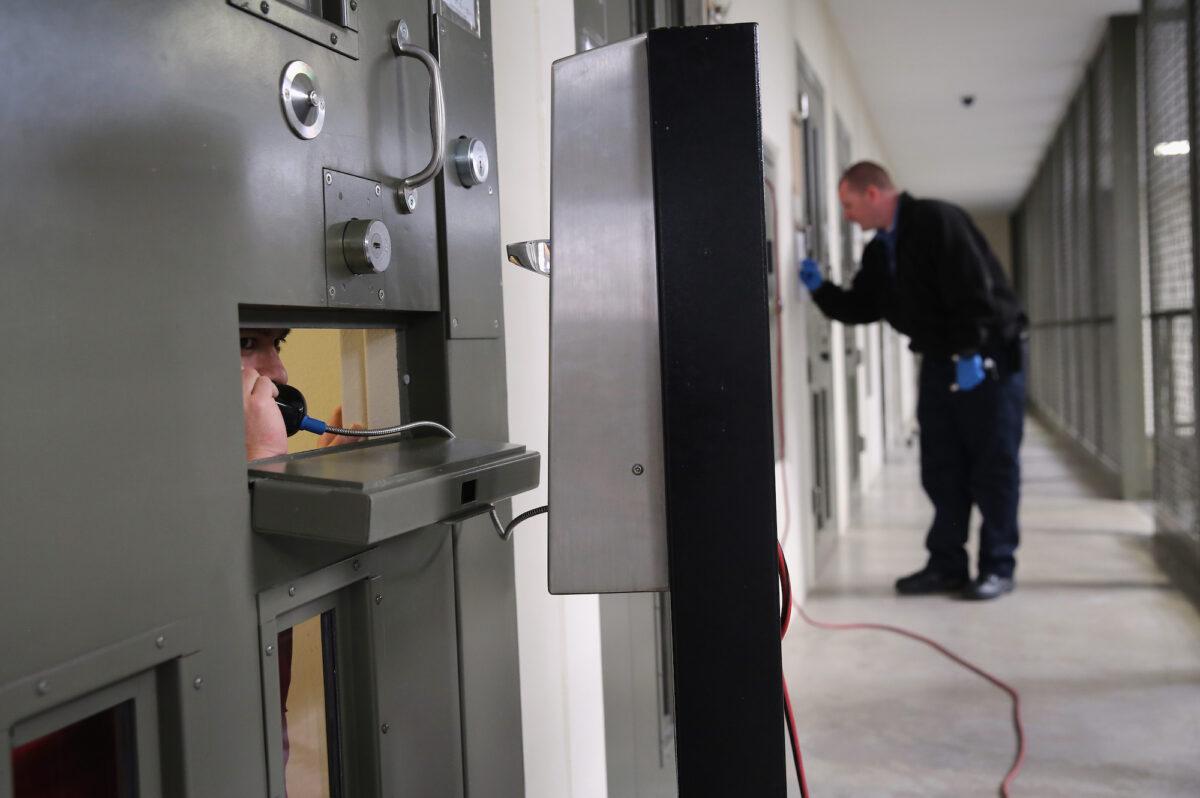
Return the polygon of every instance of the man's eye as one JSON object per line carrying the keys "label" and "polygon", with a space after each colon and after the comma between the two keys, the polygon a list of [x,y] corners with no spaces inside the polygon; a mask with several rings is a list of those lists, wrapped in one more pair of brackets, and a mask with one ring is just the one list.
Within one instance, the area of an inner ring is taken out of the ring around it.
{"label": "man's eye", "polygon": [[252,351],[255,347],[256,342],[254,338],[250,337],[240,337],[240,347],[242,351]]}

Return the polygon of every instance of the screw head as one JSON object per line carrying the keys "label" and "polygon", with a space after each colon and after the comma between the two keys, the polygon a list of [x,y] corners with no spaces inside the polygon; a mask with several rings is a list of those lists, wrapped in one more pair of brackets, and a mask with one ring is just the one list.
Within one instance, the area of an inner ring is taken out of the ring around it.
{"label": "screw head", "polygon": [[490,195],[494,195],[494,187],[493,187],[489,185],[488,188],[488,192],[486,192]]}
{"label": "screw head", "polygon": [[336,33],[331,33],[329,38],[331,43],[335,45],[338,43],[338,37]]}
{"label": "screw head", "polygon": [[384,301],[385,299],[385,290],[381,288],[378,292],[378,297],[380,301]]}
{"label": "screw head", "polygon": [[374,601],[376,605],[380,605],[381,604],[383,600],[383,596],[380,594],[376,594],[374,597]]}
{"label": "screw head", "polygon": [[294,586],[289,586],[288,589],[288,595],[290,596],[294,596],[296,592],[296,590]]}
{"label": "screw head", "polygon": [[291,91],[290,88],[283,88],[282,93],[283,99],[290,100]]}
{"label": "screw head", "polygon": [[352,567],[354,571],[360,570],[361,565],[359,560],[352,560]]}
{"label": "screw head", "polygon": [[203,678],[198,676],[193,680],[193,685],[194,689],[199,690],[203,687]]}
{"label": "screw head", "polygon": [[493,320],[493,328],[495,329],[499,329],[499,321],[497,320]]}
{"label": "screw head", "polygon": [[161,635],[155,639],[155,644],[157,648],[161,649],[165,647],[165,637]]}
{"label": "screw head", "polygon": [[336,293],[336,289],[333,285],[328,288],[328,293],[331,299],[334,297]]}
{"label": "screw head", "polygon": [[645,470],[643,464],[634,464],[632,468],[632,473],[637,476],[643,475]]}
{"label": "screw head", "polygon": [[267,656],[272,656],[274,652],[274,646],[269,644],[265,647],[265,652]]}
{"label": "screw head", "polygon": [[358,3],[357,0],[350,0],[349,6],[352,11],[357,11],[358,7]]}
{"label": "screw head", "polygon": [[324,177],[326,185],[331,185],[333,181],[332,173],[326,172]]}
{"label": "screw head", "polygon": [[35,686],[35,692],[40,696],[45,695],[49,692],[50,686],[48,680],[40,680]]}
{"label": "screw head", "polygon": [[386,735],[390,730],[390,724],[385,722],[381,726],[381,732]]}
{"label": "screw head", "polygon": [[398,32],[401,39],[407,41],[410,36],[410,30],[406,20],[400,20],[398,27]]}
{"label": "screw head", "polygon": [[411,382],[411,378],[410,374],[405,373],[402,377],[402,381],[404,385],[409,385]]}
{"label": "screw head", "polygon": [[381,194],[382,190],[380,185],[376,185],[374,190],[377,197],[382,195]]}
{"label": "screw head", "polygon": [[268,14],[270,8],[269,3],[264,0],[261,2],[259,7],[262,14]]}
{"label": "screw head", "polygon": [[453,328],[457,328],[459,324],[458,320],[456,317],[452,317],[451,322],[452,329]]}

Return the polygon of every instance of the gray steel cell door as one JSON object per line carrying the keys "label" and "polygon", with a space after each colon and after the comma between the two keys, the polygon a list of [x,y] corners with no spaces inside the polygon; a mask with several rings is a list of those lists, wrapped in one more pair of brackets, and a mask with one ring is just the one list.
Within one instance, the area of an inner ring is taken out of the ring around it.
{"label": "gray steel cell door", "polygon": [[[862,363],[862,350],[859,346],[860,327],[855,326],[844,329],[845,375],[847,426],[847,438],[849,449],[849,476],[851,491],[857,491],[861,481],[861,434],[859,422],[859,368]],[[843,283],[848,282],[860,266],[855,259],[852,223],[839,213],[839,233],[841,277]],[[851,164],[851,144],[849,134],[840,116],[835,114],[836,152],[839,175]]]}
{"label": "gray steel cell door", "polygon": [[[796,259],[815,258],[828,276],[830,247],[826,223],[827,196],[825,188],[825,120],[823,91],[801,53],[797,51],[798,83],[799,93],[792,129],[794,234]],[[811,300],[805,289],[796,291],[802,302],[808,345],[805,365],[810,394],[811,453],[812,467],[811,505],[815,529],[820,533],[831,528],[835,509],[835,486],[833,412],[832,324]]]}

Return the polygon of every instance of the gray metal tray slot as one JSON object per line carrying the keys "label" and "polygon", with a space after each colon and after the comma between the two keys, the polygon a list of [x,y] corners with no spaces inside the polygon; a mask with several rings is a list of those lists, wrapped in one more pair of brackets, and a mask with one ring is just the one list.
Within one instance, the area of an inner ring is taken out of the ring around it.
{"label": "gray metal tray slot", "polygon": [[252,524],[256,532],[370,545],[434,523],[451,521],[490,511],[493,504],[539,486],[540,455],[519,444],[431,437],[414,439],[377,441],[256,461],[248,467],[252,483]]}

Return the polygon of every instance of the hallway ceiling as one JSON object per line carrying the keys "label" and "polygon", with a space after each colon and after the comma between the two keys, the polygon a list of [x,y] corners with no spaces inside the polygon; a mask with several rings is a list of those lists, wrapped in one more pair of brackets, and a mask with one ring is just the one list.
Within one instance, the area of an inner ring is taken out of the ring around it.
{"label": "hallway ceiling", "polygon": [[[1101,38],[1108,15],[1138,12],[1139,0],[825,0],[849,52],[872,117],[898,179],[916,194],[945,198],[976,210],[1011,210],[1023,195]],[[964,108],[960,97],[974,94],[974,105]]]}

